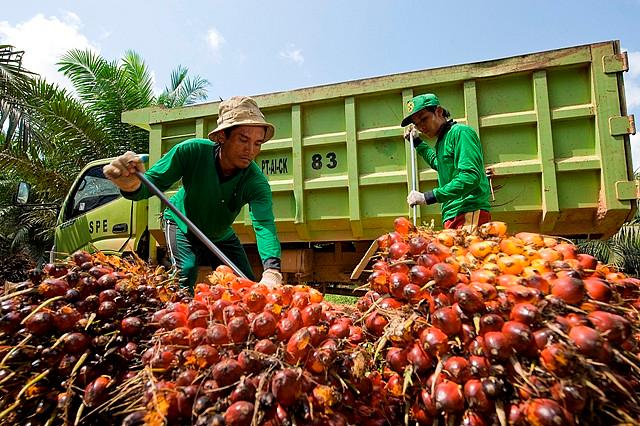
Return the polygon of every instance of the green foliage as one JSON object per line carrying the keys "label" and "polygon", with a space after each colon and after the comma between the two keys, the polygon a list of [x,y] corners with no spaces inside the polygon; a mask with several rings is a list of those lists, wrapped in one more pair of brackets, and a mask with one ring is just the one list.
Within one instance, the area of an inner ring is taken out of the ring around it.
{"label": "green foliage", "polygon": [[57,207],[26,208],[13,206],[12,196],[19,181],[26,181],[31,185],[32,195],[31,204],[46,203],[59,206],[66,196],[77,174],[84,165],[93,160],[112,157],[128,151],[148,152],[148,132],[120,121],[124,111],[158,105],[176,107],[206,99],[207,81],[197,76],[188,77],[186,68],[179,65],[172,74],[171,84],[157,100],[153,93],[153,81],[150,72],[141,56],[130,50],[118,61],[109,61],[91,50],[70,50],[60,60],[59,69],[74,85],[74,95],[22,68],[22,51],[0,44],[0,146],[0,243],[17,253],[23,247],[35,258],[43,258],[46,249],[52,247],[53,231],[57,215]]}

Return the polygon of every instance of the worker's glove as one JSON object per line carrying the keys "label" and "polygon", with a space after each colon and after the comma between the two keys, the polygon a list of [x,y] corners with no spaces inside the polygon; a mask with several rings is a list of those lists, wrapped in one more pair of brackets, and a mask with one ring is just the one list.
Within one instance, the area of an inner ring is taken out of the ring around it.
{"label": "worker's glove", "polygon": [[269,268],[263,271],[262,277],[259,283],[264,285],[270,288],[274,288],[278,286],[282,285],[282,274],[278,270]]}
{"label": "worker's glove", "polygon": [[420,138],[420,133],[418,129],[412,124],[411,124],[405,128],[404,133],[404,137],[406,141],[411,141],[411,137],[413,137],[413,144],[415,148],[423,142]]}
{"label": "worker's glove", "polygon": [[407,203],[412,207],[419,205],[427,205],[436,203],[437,201],[432,191],[427,192],[425,193],[413,190],[407,195]]}

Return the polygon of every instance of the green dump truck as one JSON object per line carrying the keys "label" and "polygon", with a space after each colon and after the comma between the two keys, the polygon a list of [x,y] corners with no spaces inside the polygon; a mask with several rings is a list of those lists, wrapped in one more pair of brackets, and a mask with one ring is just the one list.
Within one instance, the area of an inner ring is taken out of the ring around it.
{"label": "green dump truck", "polygon": [[[405,200],[413,178],[409,148],[399,126],[407,100],[418,93],[435,92],[457,121],[474,127],[479,132],[494,191],[492,216],[508,223],[511,231],[527,230],[557,235],[600,237],[611,236],[634,211],[638,189],[632,175],[629,135],[635,132],[633,116],[627,116],[622,73],[628,69],[627,58],[616,40],[484,62],[438,68],[254,96],[269,122],[276,126],[275,139],[267,143],[256,160],[272,186],[275,219],[283,249],[282,266],[289,282],[344,283],[374,238],[390,229],[394,218],[410,214]],[[109,252],[137,252],[152,261],[162,261],[165,243],[159,219],[162,207],[158,198],[140,202],[127,201],[101,173],[107,158],[87,165],[77,179],[59,215],[54,252],[61,254],[88,247]],[[152,164],[177,143],[193,137],[204,137],[216,126],[218,102],[173,109],[154,107],[123,113],[122,121],[149,130],[148,164]],[[259,272],[260,266],[247,207],[233,225]],[[420,158],[417,177],[419,189],[426,191],[436,185],[436,174]],[[439,205],[420,207],[419,222],[440,224]]]}

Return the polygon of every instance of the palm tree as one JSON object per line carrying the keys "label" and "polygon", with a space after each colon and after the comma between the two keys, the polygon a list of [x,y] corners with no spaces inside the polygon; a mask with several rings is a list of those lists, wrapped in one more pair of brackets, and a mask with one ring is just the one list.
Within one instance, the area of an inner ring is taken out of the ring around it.
{"label": "palm tree", "polygon": [[61,72],[71,80],[75,91],[74,95],[56,85],[48,83],[20,67],[22,53],[9,46],[0,46],[0,129],[8,129],[0,131],[0,189],[5,196],[0,196],[0,236],[9,238],[15,247],[27,242],[37,247],[31,249],[34,255],[42,254],[45,247],[50,247],[57,213],[57,208],[17,210],[6,195],[14,193],[16,181],[30,182],[34,198],[31,202],[45,202],[60,205],[80,169],[92,160],[114,156],[129,150],[144,152],[148,149],[148,135],[146,131],[119,121],[123,111],[159,104],[171,107],[206,99],[207,81],[197,76],[192,79],[187,76],[187,69],[179,66],[172,74],[172,85],[157,98],[153,95],[151,74],[140,56],[132,51],[127,51],[120,61],[109,61],[92,51],[71,50],[61,58],[59,64]]}

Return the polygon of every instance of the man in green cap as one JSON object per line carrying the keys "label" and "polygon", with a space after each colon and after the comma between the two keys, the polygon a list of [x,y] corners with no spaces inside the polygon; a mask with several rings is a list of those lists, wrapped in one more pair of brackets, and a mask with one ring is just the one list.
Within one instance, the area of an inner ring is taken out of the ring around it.
{"label": "man in green cap", "polygon": [[[490,187],[484,168],[482,147],[478,136],[473,128],[460,124],[450,119],[450,113],[442,107],[436,94],[422,94],[415,97],[407,103],[408,115],[403,119],[401,124],[405,129],[404,138],[410,140],[413,136],[413,144],[416,150],[438,174],[438,187],[426,192],[412,190],[406,199],[410,206],[441,203],[441,207],[444,227],[448,229],[458,229],[463,228],[471,232],[478,226],[491,220],[489,199]],[[437,138],[434,149],[420,138],[421,133],[429,139]]]}
{"label": "man in green cap", "polygon": [[[276,232],[272,207],[272,197],[269,183],[254,160],[259,153],[263,144],[274,136],[274,126],[266,121],[255,101],[248,97],[233,97],[220,103],[218,113],[217,127],[208,134],[208,139],[189,139],[176,145],[146,172],[145,176],[162,191],[169,189],[175,182],[182,180],[182,186],[170,201],[186,216],[251,280],[255,279],[249,260],[231,225],[245,204],[249,204],[251,218],[264,271],[260,282],[270,287],[281,284],[280,263],[281,248]],[[168,209],[163,212],[163,225],[171,260],[178,269],[182,284],[192,288],[197,278],[198,266],[204,264],[214,267],[221,263],[188,229],[186,224]],[[137,170],[144,173],[145,169],[139,157],[132,152],[127,152],[104,167],[104,174],[120,188],[124,197],[135,201],[149,198],[152,194],[133,173]]]}

